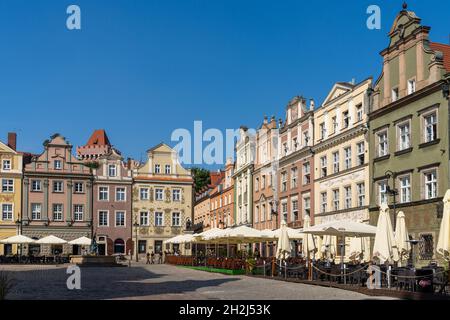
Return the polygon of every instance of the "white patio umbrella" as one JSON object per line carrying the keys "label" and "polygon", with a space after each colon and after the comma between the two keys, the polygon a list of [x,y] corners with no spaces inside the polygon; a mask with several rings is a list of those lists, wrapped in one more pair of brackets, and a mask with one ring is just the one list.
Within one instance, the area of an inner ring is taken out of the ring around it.
{"label": "white patio umbrella", "polygon": [[204,238],[211,237],[216,236],[216,235],[221,233],[223,230],[224,229],[216,228],[212,228],[201,233],[195,234],[193,234],[193,242],[199,243],[206,242],[208,241]]}
{"label": "white patio umbrella", "polygon": [[[297,229],[289,228],[286,224],[286,228],[290,240],[302,240],[305,236],[301,233],[301,229]],[[262,235],[265,237],[269,238],[269,240],[273,239],[277,239],[280,237],[282,229],[280,227],[279,229],[273,230],[266,229],[261,231]]]}
{"label": "white patio umbrella", "polygon": [[403,260],[407,260],[411,249],[411,245],[409,241],[409,236],[405,220],[405,216],[404,212],[400,211],[397,216],[396,222],[395,239],[397,245],[399,256],[400,261],[398,262],[401,264]]}
{"label": "white patio umbrella", "polygon": [[376,234],[376,227],[366,224],[349,220],[343,220],[341,221],[334,221],[318,225],[311,227],[305,227],[302,232],[304,233],[316,235],[331,235],[335,236],[358,237],[363,237],[372,236]]}
{"label": "white patio umbrella", "polygon": [[287,228],[287,225],[285,221],[282,221],[280,231],[280,236],[277,241],[277,258],[281,260],[281,259],[285,259],[289,258],[292,249],[291,246]]}
{"label": "white patio umbrella", "polygon": [[36,241],[34,242],[37,244],[57,245],[68,243],[67,242],[67,241],[52,235],[48,236],[47,236]]}
{"label": "white patio umbrella", "polygon": [[326,235],[323,240],[321,248],[321,252],[328,258],[332,259],[336,256],[337,250],[337,238],[336,236]]}
{"label": "white patio umbrella", "polygon": [[321,249],[323,245],[323,237],[319,236],[314,236],[317,249],[315,254],[315,258],[316,260],[320,260],[322,258],[323,254]]}
{"label": "white patio umbrella", "polygon": [[68,242],[68,244],[73,245],[79,245],[84,246],[91,245],[92,241],[92,240],[84,236],[79,238],[78,238]]}
{"label": "white patio umbrella", "polygon": [[203,240],[218,243],[236,243],[234,244],[243,243],[254,243],[262,241],[266,241],[270,239],[259,230],[243,225],[237,227],[224,229],[214,234],[206,236],[203,236]]}
{"label": "white patio umbrella", "polygon": [[16,235],[2,240],[0,240],[0,243],[5,244],[28,244],[33,243],[36,241],[24,235]]}
{"label": "white patio umbrella", "polygon": [[373,256],[379,259],[382,264],[386,262],[390,263],[395,262],[399,260],[398,250],[394,235],[391,221],[389,213],[389,208],[386,204],[382,204],[380,209],[380,213],[378,221],[376,230],[375,241],[373,251]]}
{"label": "white patio umbrella", "polygon": [[[307,253],[314,253],[317,249],[316,245],[314,240],[315,240],[312,234],[307,234],[304,238],[304,245],[306,244],[305,248]],[[311,222],[309,215],[306,215],[304,219],[304,227],[303,231],[308,229],[309,227],[310,229],[310,220]]]}
{"label": "white patio umbrella", "polygon": [[350,239],[349,252],[349,258],[352,259],[357,260],[361,262],[366,262],[370,261],[370,239],[371,238],[367,237],[362,238],[354,237]]}
{"label": "white patio umbrella", "polygon": [[444,205],[443,212],[443,217],[441,223],[438,241],[437,246],[437,252],[444,257],[445,260],[450,261],[450,190],[448,190],[445,195],[443,201]]}

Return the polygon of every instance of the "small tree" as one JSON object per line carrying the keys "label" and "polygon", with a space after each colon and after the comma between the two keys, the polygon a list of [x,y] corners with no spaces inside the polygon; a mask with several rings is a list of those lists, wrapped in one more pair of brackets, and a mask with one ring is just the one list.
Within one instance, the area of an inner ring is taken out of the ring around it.
{"label": "small tree", "polygon": [[207,170],[202,168],[191,168],[191,171],[193,176],[195,187],[195,191],[198,192],[204,187],[211,183],[210,174],[211,173]]}
{"label": "small tree", "polygon": [[13,282],[12,280],[6,272],[4,272],[0,271],[0,301],[6,299],[6,297],[9,293],[13,287]]}

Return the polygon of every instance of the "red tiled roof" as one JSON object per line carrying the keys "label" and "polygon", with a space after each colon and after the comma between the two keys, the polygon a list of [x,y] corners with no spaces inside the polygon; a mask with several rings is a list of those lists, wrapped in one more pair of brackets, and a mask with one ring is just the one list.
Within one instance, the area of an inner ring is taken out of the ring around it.
{"label": "red tiled roof", "polygon": [[444,66],[447,71],[450,72],[450,45],[443,44],[437,43],[430,43],[430,45],[431,49],[435,51],[439,51],[443,53],[444,55]]}
{"label": "red tiled roof", "polygon": [[101,129],[99,130],[95,130],[93,134],[91,136],[87,143],[87,145],[106,145],[110,146],[111,145],[108,137],[105,131],[106,130]]}

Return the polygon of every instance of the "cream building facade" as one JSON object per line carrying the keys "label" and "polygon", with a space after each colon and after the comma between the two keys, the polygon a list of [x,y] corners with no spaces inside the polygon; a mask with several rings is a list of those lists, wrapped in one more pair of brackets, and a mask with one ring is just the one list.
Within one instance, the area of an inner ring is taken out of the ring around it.
{"label": "cream building facade", "polygon": [[256,138],[254,133],[253,135],[247,127],[240,127],[239,138],[236,144],[236,169],[233,175],[234,182],[235,202],[234,210],[235,220],[235,225],[252,225],[253,221],[253,189],[252,178],[256,147]]}
{"label": "cream building facade", "polygon": [[369,164],[367,115],[368,101],[367,94],[372,85],[372,79],[369,78],[358,84],[348,83],[336,83],[328,95],[322,106],[314,112],[314,150],[315,192],[315,225],[338,220],[350,220],[364,222],[369,222]]}
{"label": "cream building facade", "polygon": [[[20,220],[21,210],[21,200],[22,190],[21,186],[22,182],[23,158],[22,154],[16,151],[16,136],[13,132],[8,135],[8,143],[6,144],[0,141],[0,199],[0,239],[4,239],[16,235],[19,231],[15,221]],[[0,255],[4,255],[11,254],[16,252],[16,245],[0,244]]]}
{"label": "cream building facade", "polygon": [[179,161],[177,152],[166,144],[162,143],[147,151],[148,157],[147,162],[134,171],[133,194],[133,240],[137,245],[137,252],[142,258],[147,253],[156,253],[171,249],[165,245],[164,241],[178,235],[182,234],[188,224],[192,225],[193,217],[193,179],[190,171],[183,168]]}

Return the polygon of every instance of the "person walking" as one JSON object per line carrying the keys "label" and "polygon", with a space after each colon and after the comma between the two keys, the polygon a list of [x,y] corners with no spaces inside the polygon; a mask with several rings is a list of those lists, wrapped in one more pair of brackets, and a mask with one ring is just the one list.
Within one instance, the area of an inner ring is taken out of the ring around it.
{"label": "person walking", "polygon": [[153,251],[151,253],[151,264],[154,264],[154,255],[155,255]]}
{"label": "person walking", "polygon": [[146,256],[147,258],[146,264],[150,264],[150,253],[147,252]]}
{"label": "person walking", "polygon": [[159,257],[158,261],[159,259],[158,263],[161,264],[162,264],[163,260],[163,255],[162,251],[159,252],[159,255],[158,259]]}

